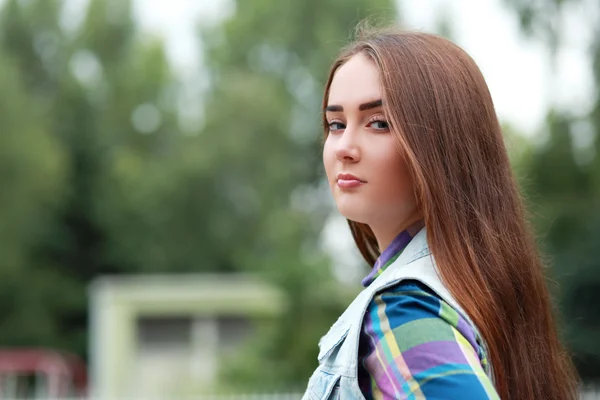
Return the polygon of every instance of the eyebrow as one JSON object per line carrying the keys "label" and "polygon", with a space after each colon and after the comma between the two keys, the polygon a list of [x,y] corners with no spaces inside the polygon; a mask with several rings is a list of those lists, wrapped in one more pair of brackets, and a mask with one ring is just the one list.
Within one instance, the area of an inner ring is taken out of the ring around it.
{"label": "eyebrow", "polygon": [[[359,111],[363,111],[382,106],[382,104],[383,104],[381,99],[377,100],[376,100],[364,103],[359,105]],[[325,111],[328,112],[341,112],[344,110],[342,106],[338,105],[329,105],[325,107]]]}

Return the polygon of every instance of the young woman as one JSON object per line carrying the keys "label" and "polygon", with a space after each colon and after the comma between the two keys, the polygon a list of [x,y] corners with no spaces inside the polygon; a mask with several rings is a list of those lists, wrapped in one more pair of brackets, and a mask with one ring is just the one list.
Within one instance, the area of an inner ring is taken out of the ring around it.
{"label": "young woman", "polygon": [[558,338],[538,251],[524,217],[523,207],[508,160],[500,128],[488,88],[476,64],[462,49],[445,39],[431,34],[386,30],[367,33],[341,53],[331,69],[324,96],[323,119],[326,138],[323,153],[324,166],[338,210],[347,218],[356,244],[373,269],[363,282],[365,288],[320,341],[319,366],[309,380],[305,399],[367,398],[390,399],[576,399],[577,381],[574,369]]}

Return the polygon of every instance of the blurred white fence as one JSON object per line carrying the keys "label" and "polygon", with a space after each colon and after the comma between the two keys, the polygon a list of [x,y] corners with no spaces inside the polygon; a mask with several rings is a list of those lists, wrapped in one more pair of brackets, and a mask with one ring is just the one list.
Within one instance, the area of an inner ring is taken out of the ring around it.
{"label": "blurred white fence", "polygon": [[301,400],[303,393],[280,393],[258,394],[242,394],[228,395],[224,394],[214,395],[204,395],[180,397],[158,396],[139,398],[134,397],[114,398],[87,397],[67,398],[56,398],[34,397],[27,399],[20,398],[16,399],[5,398],[0,396],[0,400]]}
{"label": "blurred white fence", "polygon": [[[258,394],[254,394],[243,394],[227,395],[223,394],[215,395],[204,395],[174,398],[169,396],[145,398],[101,398],[97,397],[65,398],[48,398],[12,399],[0,397],[1,400],[301,400],[303,393],[280,393]],[[580,400],[600,400],[600,384],[594,385],[585,385],[581,392]]]}

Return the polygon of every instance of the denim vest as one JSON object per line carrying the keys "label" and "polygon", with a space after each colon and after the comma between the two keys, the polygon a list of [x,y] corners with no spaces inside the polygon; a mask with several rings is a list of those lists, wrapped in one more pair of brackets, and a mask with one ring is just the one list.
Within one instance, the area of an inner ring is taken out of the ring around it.
{"label": "denim vest", "polygon": [[[310,378],[303,400],[314,400],[337,399],[343,400],[356,399],[364,399],[358,383],[358,350],[363,318],[367,308],[375,294],[397,284],[401,281],[408,279],[420,281],[431,289],[442,299],[461,313],[474,330],[478,332],[475,326],[467,315],[443,284],[438,275],[435,263],[428,247],[426,230],[424,227],[410,242],[399,257],[377,278],[366,288],[360,293],[319,342],[318,367]],[[492,378],[491,365],[486,373]]]}

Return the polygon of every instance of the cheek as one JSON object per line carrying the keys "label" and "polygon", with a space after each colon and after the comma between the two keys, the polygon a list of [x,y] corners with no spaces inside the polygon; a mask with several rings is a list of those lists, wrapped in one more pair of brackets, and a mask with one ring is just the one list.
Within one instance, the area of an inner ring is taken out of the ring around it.
{"label": "cheek", "polygon": [[[378,191],[382,201],[396,205],[400,204],[411,207],[415,203],[414,194],[414,186],[406,164],[401,155],[396,151],[390,151],[380,154],[379,173],[380,178],[378,187]],[[392,145],[390,149],[396,149]]]}

